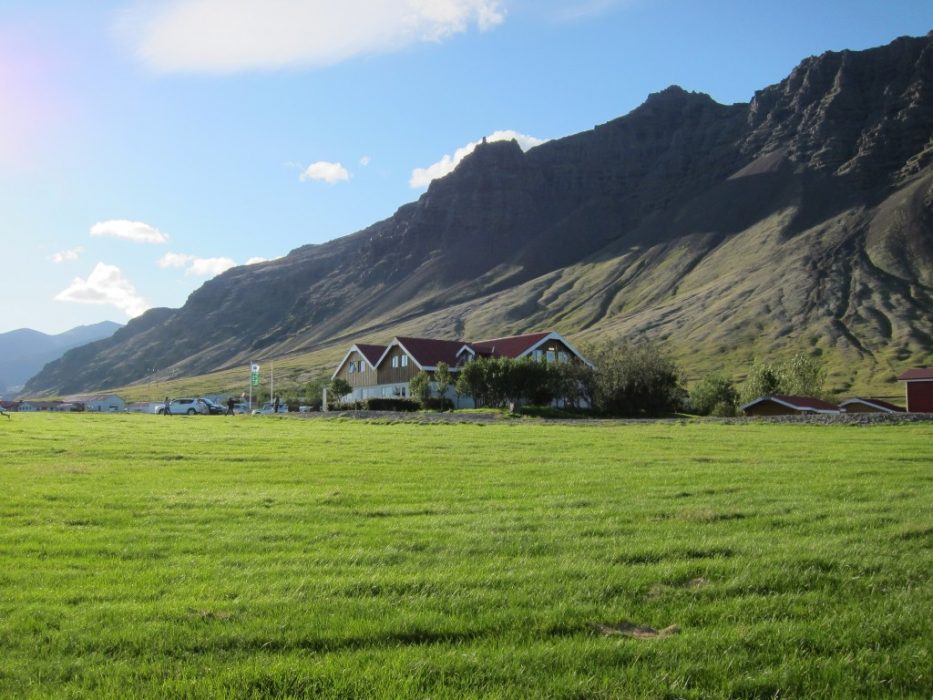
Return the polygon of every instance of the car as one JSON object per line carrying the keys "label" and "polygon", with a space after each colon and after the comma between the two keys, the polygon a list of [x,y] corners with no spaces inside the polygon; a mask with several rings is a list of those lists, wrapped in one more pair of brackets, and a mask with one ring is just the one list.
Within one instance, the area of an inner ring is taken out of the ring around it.
{"label": "car", "polygon": [[[200,398],[177,398],[171,400],[169,404],[169,415],[209,415],[211,412],[210,407],[206,399]],[[164,413],[164,405],[159,413]]]}
{"label": "car", "polygon": [[206,397],[198,400],[205,402],[208,407],[208,411],[210,415],[224,415],[227,411],[226,407]]}

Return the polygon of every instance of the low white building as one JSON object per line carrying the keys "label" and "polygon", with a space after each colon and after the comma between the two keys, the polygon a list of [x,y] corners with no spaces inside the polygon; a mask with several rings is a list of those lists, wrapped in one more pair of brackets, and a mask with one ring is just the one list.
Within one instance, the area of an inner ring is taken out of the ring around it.
{"label": "low white building", "polygon": [[86,397],[81,399],[87,412],[123,412],[127,403],[119,395],[97,395]]}

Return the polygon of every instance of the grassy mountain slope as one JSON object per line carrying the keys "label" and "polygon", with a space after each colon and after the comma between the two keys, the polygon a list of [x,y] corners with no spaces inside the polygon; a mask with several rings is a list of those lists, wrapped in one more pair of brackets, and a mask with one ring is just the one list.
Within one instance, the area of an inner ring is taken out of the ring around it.
{"label": "grassy mountain slope", "polygon": [[29,384],[31,390],[65,392],[136,381],[148,365],[172,368],[186,376],[241,365],[252,359],[310,353],[360,340],[385,340],[397,333],[427,333],[449,337],[479,337],[553,327],[575,338],[645,337],[664,342],[694,376],[711,369],[743,367],[750,360],[808,350],[826,356],[837,389],[878,388],[906,365],[933,363],[933,35],[929,35],[862,52],[829,53],[805,60],[787,79],[756,94],[749,104],[723,106],[703,95],[673,87],[654,95],[626,117],[522,153],[515,142],[483,144],[448,177],[435,181],[419,200],[367,229],[326,244],[301,247],[282,260],[231,270],[195,291],[181,310],[152,310],[108,340],[66,356]]}

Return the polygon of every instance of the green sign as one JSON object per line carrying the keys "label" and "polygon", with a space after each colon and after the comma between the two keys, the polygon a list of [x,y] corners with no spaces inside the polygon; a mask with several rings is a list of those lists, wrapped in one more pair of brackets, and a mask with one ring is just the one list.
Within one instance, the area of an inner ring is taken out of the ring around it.
{"label": "green sign", "polygon": [[251,366],[251,386],[258,386],[260,382],[260,373],[259,375],[260,368],[260,364],[253,363]]}

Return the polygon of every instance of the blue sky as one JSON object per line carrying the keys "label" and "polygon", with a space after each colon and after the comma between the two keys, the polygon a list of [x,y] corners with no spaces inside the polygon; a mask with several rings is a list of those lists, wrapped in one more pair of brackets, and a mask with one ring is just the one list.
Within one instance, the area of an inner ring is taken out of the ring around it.
{"label": "blue sky", "polygon": [[470,143],[489,135],[518,136],[524,146],[575,133],[627,113],[652,93],[673,84],[707,93],[722,103],[748,102],[754,91],[783,79],[802,58],[829,50],[866,48],[933,29],[933,4],[926,0],[785,0],[779,3],[680,0],[308,0],[4,0],[0,5],[0,226],[6,302],[0,305],[0,333],[24,326],[51,333],[107,319],[122,322],[152,306],[181,306],[189,293],[226,266],[281,256],[300,245],[322,242],[361,229],[420,196],[431,176],[443,174]]}

